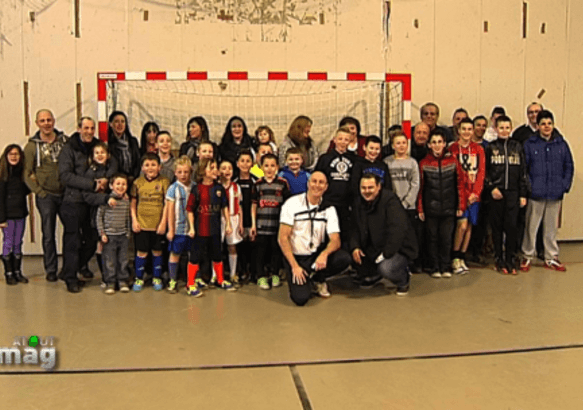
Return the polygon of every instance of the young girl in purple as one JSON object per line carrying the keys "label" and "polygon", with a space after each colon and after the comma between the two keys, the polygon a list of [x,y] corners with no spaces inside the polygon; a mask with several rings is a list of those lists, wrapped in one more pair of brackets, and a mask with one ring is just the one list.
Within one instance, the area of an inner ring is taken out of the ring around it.
{"label": "young girl in purple", "polygon": [[27,197],[30,191],[23,179],[23,173],[24,155],[21,147],[15,144],[10,144],[4,151],[0,160],[0,226],[3,231],[3,246],[2,259],[4,264],[6,281],[7,285],[14,285],[19,282],[28,284],[28,279],[21,273],[22,251],[22,244],[25,227],[25,219],[28,214]]}

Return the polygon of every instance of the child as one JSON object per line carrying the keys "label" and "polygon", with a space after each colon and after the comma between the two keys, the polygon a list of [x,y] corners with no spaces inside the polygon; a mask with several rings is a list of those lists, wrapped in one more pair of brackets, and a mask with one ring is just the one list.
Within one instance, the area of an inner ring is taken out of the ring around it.
{"label": "child", "polygon": [[449,150],[458,160],[465,174],[465,190],[464,197],[468,200],[467,209],[463,215],[458,219],[453,248],[453,268],[454,274],[464,274],[470,271],[465,262],[465,254],[468,248],[472,231],[472,226],[477,226],[480,207],[480,201],[483,187],[485,172],[485,157],[484,150],[481,145],[471,141],[474,129],[473,121],[469,118],[463,118],[458,124],[458,140],[452,144]]}
{"label": "child", "polygon": [[[489,143],[485,153],[487,166],[485,189],[491,196],[489,217],[492,230],[496,262],[495,268],[499,273],[517,275],[517,269],[515,257],[518,238],[517,224],[519,207],[525,207],[529,188],[526,173],[524,154],[521,143],[509,137],[512,129],[512,124],[510,118],[506,116],[501,116],[496,119],[497,139]],[[502,235],[506,236],[505,245]],[[505,250],[504,256],[503,246]]]}
{"label": "child", "polygon": [[278,175],[280,177],[284,179],[288,182],[290,189],[290,194],[295,195],[301,193],[307,192],[307,183],[310,177],[310,173],[302,169],[303,159],[301,149],[295,147],[288,149],[286,155],[286,165]]}
{"label": "child", "polygon": [[189,235],[192,240],[189,264],[187,274],[188,278],[187,285],[188,295],[196,297],[202,296],[202,291],[195,282],[199,269],[199,262],[204,253],[210,256],[213,262],[213,267],[216,274],[219,286],[223,289],[229,291],[235,290],[232,284],[223,278],[223,266],[221,248],[221,214],[226,220],[225,234],[230,234],[232,230],[228,213],[228,205],[225,190],[220,184],[216,183],[217,175],[217,162],[213,159],[200,159],[196,177],[197,185],[192,187],[187,204],[187,215],[189,223]]}
{"label": "child", "polygon": [[381,151],[381,155],[383,160],[391,155],[395,153],[392,143],[394,136],[403,134],[403,130],[401,124],[397,124],[389,127],[387,131],[388,143],[382,147]]}
{"label": "child", "polygon": [[197,155],[198,161],[192,163],[192,177],[193,183],[195,180],[199,161],[203,159],[213,159],[215,156],[215,146],[209,141],[203,141],[198,144]]}
{"label": "child", "polygon": [[255,165],[251,168],[250,173],[257,178],[263,178],[264,174],[260,165],[261,163],[261,159],[264,155],[269,154],[274,154],[273,149],[271,145],[267,143],[260,143],[258,147],[257,154],[257,161]]}
{"label": "child", "polygon": [[135,292],[141,291],[144,284],[143,278],[148,254],[151,250],[153,258],[152,262],[153,268],[153,290],[160,291],[163,287],[161,278],[162,270],[162,250],[163,236],[166,230],[165,196],[170,184],[169,180],[160,174],[160,159],[156,154],[148,153],[141,158],[141,166],[143,175],[138,178],[131,187],[131,205],[132,227],[135,237],[136,256],[135,263],[136,279],[133,286]]}
{"label": "child", "polygon": [[239,176],[233,181],[240,186],[242,195],[242,216],[244,233],[243,234],[243,240],[239,245],[237,250],[239,257],[240,265],[242,269],[241,281],[245,282],[250,279],[250,272],[256,272],[255,264],[254,251],[254,243],[256,235],[257,197],[256,185],[257,178],[250,174],[250,170],[253,164],[253,157],[251,151],[247,150],[242,150],[237,161],[237,165],[239,172]]}
{"label": "child", "polygon": [[14,285],[19,282],[28,284],[28,280],[21,272],[22,254],[22,245],[26,219],[28,214],[27,195],[31,192],[23,179],[24,156],[22,148],[14,143],[7,146],[0,160],[0,226],[3,232],[3,249],[2,258],[5,270],[5,277],[7,285]]}
{"label": "child", "polygon": [[277,156],[278,154],[278,149],[275,140],[273,131],[270,127],[266,126],[259,126],[255,132],[254,147],[257,152],[260,144],[269,144],[272,149],[272,153]]}
{"label": "child", "polygon": [[189,236],[189,227],[186,206],[193,184],[191,180],[192,165],[188,156],[183,155],[174,162],[174,172],[176,180],[169,188],[166,196],[168,216],[168,227],[167,238],[169,242],[168,248],[170,252],[168,268],[170,278],[167,289],[171,293],[177,293],[177,273],[181,254],[189,250],[191,246],[191,239]]}
{"label": "child", "polygon": [[334,139],[334,148],[319,158],[315,170],[323,172],[326,175],[328,183],[328,189],[324,192],[323,200],[335,207],[340,224],[342,246],[347,247],[348,245],[351,213],[350,209],[353,199],[353,187],[351,183],[352,169],[356,162],[357,158],[353,152],[347,151],[350,141],[353,137],[349,128],[343,126],[337,130]]}
{"label": "child", "polygon": [[[107,145],[102,141],[98,141],[94,146],[89,161],[89,165],[85,173],[85,178],[97,181],[104,179],[108,181],[113,175],[117,173],[117,161],[111,157]],[[92,206],[90,212],[91,225],[93,229],[93,234],[96,238],[97,243],[96,254],[96,259],[102,278],[102,287],[106,287],[107,283],[104,281],[102,253],[103,246],[97,229],[96,218],[98,208],[110,199],[109,195],[105,190],[96,192],[83,191],[83,200]]]}
{"label": "child", "polygon": [[107,284],[103,292],[107,294],[114,294],[116,283],[119,283],[119,287],[120,291],[125,293],[129,292],[129,284],[128,286],[129,275],[127,270],[128,260],[128,246],[130,231],[130,217],[129,213],[130,205],[127,195],[127,188],[128,182],[127,177],[123,174],[116,174],[110,178],[111,199],[114,201],[106,205],[101,205],[97,210],[96,221],[98,233],[103,250],[103,281]]}
{"label": "child", "polygon": [[175,159],[171,152],[172,146],[172,137],[168,131],[160,131],[157,136],[156,140],[156,144],[161,163],[161,169],[160,174],[165,177],[172,182],[174,179],[174,165]]}
{"label": "child", "polygon": [[437,278],[445,277],[449,279],[452,275],[450,269],[450,257],[455,217],[461,217],[466,208],[464,173],[458,161],[451,153],[446,150],[446,131],[438,128],[433,131],[429,141],[430,150],[426,157],[420,162],[420,191],[417,202],[417,207],[420,220],[425,221],[428,244],[428,263],[432,277]]}
{"label": "child", "polygon": [[573,180],[574,168],[571,150],[563,137],[554,127],[554,116],[549,110],[541,110],[537,116],[538,131],[524,143],[525,162],[532,190],[530,200],[527,207],[525,236],[522,245],[522,250],[524,257],[521,263],[521,270],[528,271],[535,253],[536,232],[543,221],[543,235],[545,267],[549,269],[560,271],[566,271],[566,267],[558,260],[559,250],[556,238],[561,202],[564,194],[569,192]]}
{"label": "child", "polygon": [[360,195],[360,180],[363,175],[367,173],[371,173],[378,176],[380,178],[382,187],[391,190],[392,188],[391,176],[387,164],[380,159],[381,147],[382,143],[378,136],[372,135],[366,138],[366,142],[364,148],[365,157],[357,157],[356,161],[353,167],[351,177],[353,194],[357,197]]}
{"label": "child", "polygon": [[416,202],[419,189],[419,167],[417,161],[408,155],[408,151],[409,139],[402,133],[398,133],[393,136],[391,142],[392,149],[394,153],[384,160],[388,167],[392,185],[392,190],[396,193],[408,215],[412,225],[415,229],[419,249],[421,250],[417,259],[412,265],[412,272],[421,272],[423,263],[422,246],[424,242],[423,227],[423,222],[418,219],[416,207]]}
{"label": "child", "polygon": [[264,290],[269,290],[270,288],[266,274],[265,258],[269,251],[271,255],[271,267],[272,271],[271,280],[271,287],[277,287],[282,285],[279,276],[279,270],[281,266],[281,254],[277,240],[277,236],[279,225],[279,219],[281,208],[286,199],[290,196],[288,183],[285,179],[277,177],[278,165],[278,160],[276,156],[272,154],[266,154],[261,159],[261,165],[265,175],[256,183],[258,201],[257,216],[257,275],[259,287]]}
{"label": "child", "polygon": [[225,190],[228,203],[228,213],[232,230],[231,234],[226,234],[224,227],[227,225],[224,219],[222,224],[221,243],[226,238],[230,271],[230,279],[232,283],[236,284],[240,283],[236,275],[237,261],[237,254],[236,245],[243,241],[243,227],[241,203],[242,197],[240,186],[232,181],[233,173],[233,165],[227,160],[221,162],[219,170],[221,184]]}

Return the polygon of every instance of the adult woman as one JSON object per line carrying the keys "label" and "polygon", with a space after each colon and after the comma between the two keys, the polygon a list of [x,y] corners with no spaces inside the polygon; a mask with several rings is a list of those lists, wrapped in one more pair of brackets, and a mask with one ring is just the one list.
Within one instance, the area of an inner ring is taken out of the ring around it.
{"label": "adult woman", "polygon": [[232,163],[234,168],[236,165],[237,157],[242,149],[249,149],[254,153],[252,146],[252,139],[248,132],[247,127],[244,121],[241,117],[234,116],[229,119],[219,147],[220,154],[222,160],[227,160]]}
{"label": "adult woman", "polygon": [[[198,151],[198,147],[202,141],[209,141],[209,128],[205,119],[201,116],[196,116],[191,118],[190,118],[186,126],[186,141],[181,144],[179,152],[179,156],[187,155],[193,164],[198,163],[199,159],[197,151]],[[216,159],[218,155],[218,150],[215,144],[213,142],[214,156]]]}
{"label": "adult woman", "polygon": [[304,168],[309,171],[313,171],[316,165],[319,155],[317,148],[314,144],[310,134],[312,124],[312,120],[306,116],[302,115],[295,118],[291,124],[288,133],[279,148],[279,158],[280,168],[286,165],[285,159],[287,150],[293,147],[297,147],[301,149],[302,153]]}
{"label": "adult woman", "polygon": [[131,135],[129,128],[126,114],[121,111],[114,111],[109,115],[108,138],[108,143],[111,154],[117,161],[119,171],[128,175],[128,184],[140,175],[140,152],[137,139]]}

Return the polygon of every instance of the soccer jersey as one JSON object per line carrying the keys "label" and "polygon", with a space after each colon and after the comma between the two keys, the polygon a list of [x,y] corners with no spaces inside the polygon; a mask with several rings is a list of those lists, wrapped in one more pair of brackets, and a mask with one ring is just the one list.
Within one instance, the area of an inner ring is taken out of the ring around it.
{"label": "soccer jersey", "polygon": [[187,207],[187,212],[193,212],[195,217],[195,229],[196,235],[202,237],[216,236],[221,236],[221,213],[222,209],[228,206],[225,190],[220,184],[215,183],[212,185],[204,185],[203,183],[193,186],[188,200]]}
{"label": "soccer jersey", "polygon": [[269,182],[263,177],[256,184],[258,198],[257,219],[257,235],[276,235],[279,227],[279,218],[282,205],[289,196],[289,187],[287,181],[277,176],[273,181]]}
{"label": "soccer jersey", "polygon": [[235,182],[240,186],[242,195],[243,226],[245,228],[250,228],[252,225],[251,209],[252,203],[257,203],[257,193],[255,184],[258,179],[251,175],[250,178],[246,179],[236,178],[234,182]]}
{"label": "soccer jersey", "polygon": [[242,198],[241,189],[237,183],[231,182],[229,186],[225,189],[228,203],[229,215],[238,215],[240,211],[240,205]]}
{"label": "soccer jersey", "polygon": [[186,208],[189,196],[192,188],[192,184],[185,185],[178,181],[176,181],[170,186],[166,195],[166,199],[170,202],[170,206],[173,206],[175,211],[175,235],[188,235],[189,227]]}
{"label": "soccer jersey", "polygon": [[162,218],[165,197],[170,183],[168,179],[159,175],[150,181],[144,176],[139,177],[133,184],[130,192],[131,197],[137,199],[137,219],[142,231],[155,231],[157,228]]}

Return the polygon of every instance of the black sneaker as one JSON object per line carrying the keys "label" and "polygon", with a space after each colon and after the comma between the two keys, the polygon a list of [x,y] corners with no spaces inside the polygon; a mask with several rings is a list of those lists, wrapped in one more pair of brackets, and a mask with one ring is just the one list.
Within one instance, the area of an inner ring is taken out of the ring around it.
{"label": "black sneaker", "polygon": [[94,277],[94,275],[92,271],[86,266],[85,266],[81,268],[79,272],[84,279],[93,279]]}
{"label": "black sneaker", "polygon": [[371,277],[364,277],[360,283],[360,288],[363,289],[370,289],[374,287],[381,279],[381,275],[377,275],[379,276]]}
{"label": "black sneaker", "polygon": [[57,274],[53,272],[46,274],[46,280],[50,282],[56,282],[58,279]]}
{"label": "black sneaker", "polygon": [[408,295],[409,289],[409,285],[405,286],[399,287],[397,287],[396,294],[398,296],[404,296]]}

